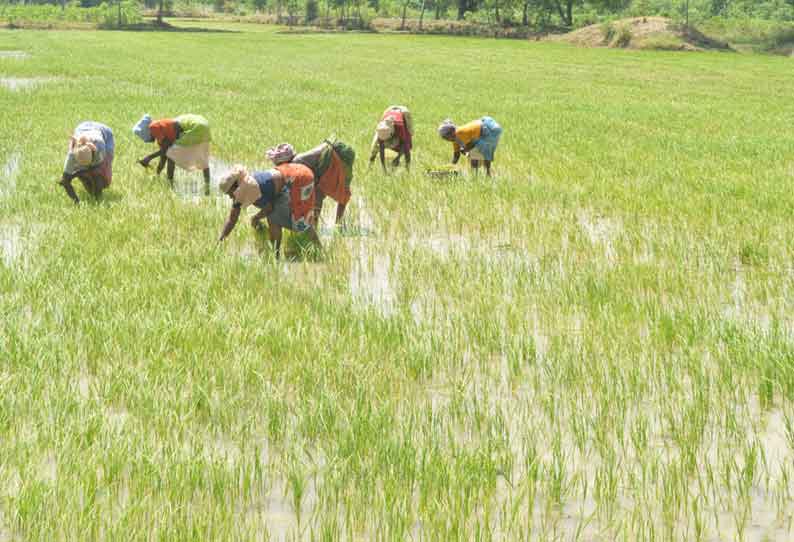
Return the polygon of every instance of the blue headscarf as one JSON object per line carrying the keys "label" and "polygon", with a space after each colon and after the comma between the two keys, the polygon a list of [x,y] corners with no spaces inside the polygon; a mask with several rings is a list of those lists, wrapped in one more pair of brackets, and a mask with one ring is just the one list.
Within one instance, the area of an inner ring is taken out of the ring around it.
{"label": "blue headscarf", "polygon": [[138,122],[133,128],[133,133],[140,138],[145,142],[149,143],[154,141],[149,129],[152,120],[151,115],[145,114]]}

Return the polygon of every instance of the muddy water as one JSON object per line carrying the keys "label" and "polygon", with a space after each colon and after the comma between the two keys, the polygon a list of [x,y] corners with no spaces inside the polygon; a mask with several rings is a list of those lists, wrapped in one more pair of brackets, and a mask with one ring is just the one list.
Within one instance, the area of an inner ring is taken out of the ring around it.
{"label": "muddy water", "polygon": [[299,506],[300,510],[300,525],[299,523],[295,500],[287,483],[278,481],[271,486],[263,500],[263,506],[255,513],[267,527],[272,540],[290,540],[294,534],[298,539],[305,539],[305,536],[297,536],[301,529],[311,523],[311,515],[317,504],[317,494],[315,480],[310,478],[306,482]]}
{"label": "muddy water", "polygon": [[31,90],[41,85],[51,82],[53,79],[48,77],[34,78],[26,78],[6,77],[4,78],[0,78],[0,87],[3,87],[13,92],[18,92],[27,90]]}
{"label": "muddy water", "polygon": [[[250,494],[250,503],[240,510],[243,516],[242,521],[249,525],[267,529],[270,540],[276,541],[297,540],[309,540],[312,525],[316,525],[313,516],[316,512],[319,503],[318,488],[321,483],[321,479],[307,473],[303,485],[303,491],[297,511],[292,488],[283,473],[270,471],[264,486]],[[272,465],[269,443],[262,440],[258,461],[263,465]],[[314,465],[319,471],[325,462],[317,454],[313,456],[320,462]]]}

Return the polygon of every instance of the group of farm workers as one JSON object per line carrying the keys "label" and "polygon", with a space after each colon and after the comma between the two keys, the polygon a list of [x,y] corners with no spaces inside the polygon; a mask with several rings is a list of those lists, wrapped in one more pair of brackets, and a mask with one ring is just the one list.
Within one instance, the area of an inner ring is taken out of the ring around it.
{"label": "group of farm workers", "polygon": [[[260,209],[249,221],[258,230],[267,221],[270,240],[279,256],[283,227],[295,232],[305,232],[312,242],[320,244],[315,227],[325,198],[329,197],[337,202],[336,221],[341,221],[350,198],[355,151],[345,143],[327,140],[314,148],[298,155],[290,143],[283,143],[266,151],[266,156],[273,162],[273,168],[262,171],[250,171],[242,165],[235,166],[219,180],[219,189],[233,200],[232,207],[218,240],[224,240],[235,227],[243,208],[252,205]],[[167,179],[173,184],[175,166],[188,171],[202,171],[205,184],[205,193],[209,194],[210,176],[209,154],[211,139],[210,127],[206,118],[192,113],[154,121],[147,113],[133,128],[133,133],[145,142],[158,144],[158,150],[142,158],[138,163],[147,169],[153,159],[160,158],[156,170],[159,175],[165,167]],[[73,202],[80,203],[71,182],[75,177],[79,179],[88,193],[97,198],[111,184],[115,142],[111,128],[98,122],[86,121],[78,125],[70,139],[62,177],[60,183]],[[487,116],[458,127],[448,118],[438,128],[439,137],[453,144],[452,164],[457,164],[462,153],[469,157],[471,166],[476,172],[482,162],[488,175],[502,131],[495,119]],[[376,127],[371,149],[370,164],[379,156],[382,168],[386,171],[385,150],[397,153],[391,164],[397,167],[404,156],[406,168],[410,168],[414,129],[410,111],[405,106],[392,106],[386,109]]]}

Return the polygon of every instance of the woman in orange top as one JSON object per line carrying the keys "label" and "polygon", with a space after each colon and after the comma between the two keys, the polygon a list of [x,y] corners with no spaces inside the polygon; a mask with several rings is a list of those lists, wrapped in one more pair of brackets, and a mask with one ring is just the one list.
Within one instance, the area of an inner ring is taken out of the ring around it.
{"label": "woman in orange top", "polygon": [[146,142],[157,142],[160,149],[138,161],[142,166],[147,167],[154,158],[160,158],[157,170],[158,175],[167,163],[167,178],[173,185],[174,170],[176,165],[188,171],[203,170],[205,185],[205,192],[208,193],[210,180],[209,159],[209,145],[211,141],[211,136],[208,121],[200,115],[187,114],[171,119],[164,119],[152,121],[150,115],[145,115],[133,129],[134,133]]}
{"label": "woman in orange top", "polygon": [[218,241],[223,241],[233,230],[239,218],[242,208],[253,205],[261,210],[251,218],[251,225],[256,229],[260,228],[262,219],[268,220],[270,239],[279,257],[282,237],[282,227],[297,232],[306,232],[310,240],[321,247],[314,225],[314,176],[309,168],[300,164],[284,163],[266,171],[249,173],[243,166],[235,166],[232,171],[223,177],[219,185],[220,190],[228,195],[233,200],[233,204]]}
{"label": "woman in orange top", "polygon": [[326,140],[318,146],[308,151],[296,155],[293,147],[288,143],[283,143],[266,151],[266,155],[277,166],[283,163],[290,162],[306,165],[314,173],[315,183],[315,197],[314,216],[316,221],[320,220],[324,200],[327,195],[337,202],[336,223],[341,223],[346,207],[351,197],[350,185],[353,178],[353,166],[355,159],[355,151],[348,145],[340,141]]}

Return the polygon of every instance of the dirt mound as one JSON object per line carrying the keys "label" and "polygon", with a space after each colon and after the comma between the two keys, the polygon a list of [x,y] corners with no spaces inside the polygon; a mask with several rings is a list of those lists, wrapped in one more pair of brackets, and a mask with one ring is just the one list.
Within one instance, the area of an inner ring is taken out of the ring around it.
{"label": "dirt mound", "polygon": [[692,27],[686,28],[665,17],[636,17],[588,26],[552,39],[587,47],[618,47],[623,48],[692,51],[711,49],[729,50],[728,45],[708,37]]}

